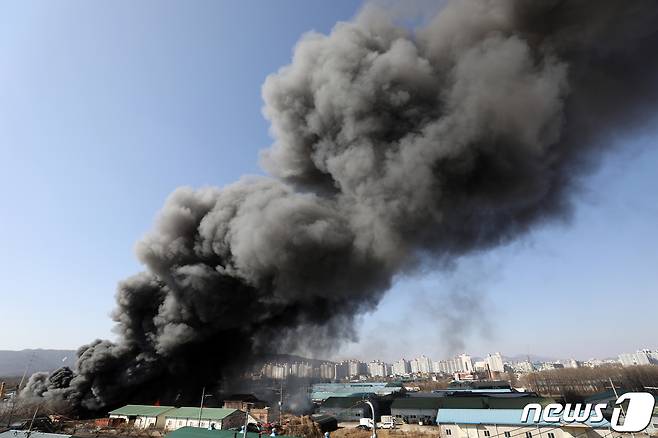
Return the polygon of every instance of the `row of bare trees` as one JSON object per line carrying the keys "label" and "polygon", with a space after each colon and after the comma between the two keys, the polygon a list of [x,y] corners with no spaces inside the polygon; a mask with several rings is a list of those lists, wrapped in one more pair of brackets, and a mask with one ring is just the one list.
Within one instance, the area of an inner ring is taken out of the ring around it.
{"label": "row of bare trees", "polygon": [[591,368],[569,368],[549,370],[529,373],[521,376],[519,383],[523,386],[542,395],[556,397],[566,396],[585,397],[595,393],[610,390],[613,384],[617,389],[623,388],[628,390],[643,391],[658,387],[658,365],[653,365],[627,367],[610,366]]}

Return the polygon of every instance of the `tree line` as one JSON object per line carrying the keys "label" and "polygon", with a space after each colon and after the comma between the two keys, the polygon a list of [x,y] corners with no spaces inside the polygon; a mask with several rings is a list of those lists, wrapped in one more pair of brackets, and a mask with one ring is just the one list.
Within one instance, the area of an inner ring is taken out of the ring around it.
{"label": "tree line", "polygon": [[644,365],[627,367],[615,366],[607,366],[592,368],[587,367],[579,368],[568,368],[531,372],[520,377],[519,383],[530,390],[545,396],[575,399],[583,398],[596,393],[611,390],[613,385],[617,390],[621,389],[636,391],[651,391],[658,386],[658,365]]}

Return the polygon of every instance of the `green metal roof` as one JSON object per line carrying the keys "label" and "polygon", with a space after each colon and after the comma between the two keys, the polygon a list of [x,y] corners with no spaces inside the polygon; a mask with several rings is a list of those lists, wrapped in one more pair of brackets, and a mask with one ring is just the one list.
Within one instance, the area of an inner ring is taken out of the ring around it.
{"label": "green metal roof", "polygon": [[367,405],[362,401],[368,398],[364,397],[355,397],[349,396],[347,397],[331,397],[327,399],[322,403],[321,408],[361,408]]}
{"label": "green metal roof", "polygon": [[[209,430],[205,428],[187,427],[183,427],[166,434],[166,438],[234,438],[236,432],[227,430]],[[247,432],[247,438],[259,438],[259,434],[254,432]],[[288,435],[276,435],[280,438],[295,438],[295,437]],[[244,436],[238,432],[237,434],[238,438]]]}
{"label": "green metal roof", "polygon": [[442,399],[440,408],[453,409],[482,409],[486,408],[484,402],[484,398],[480,397],[446,397]]}
{"label": "green metal roof", "polygon": [[555,401],[551,399],[538,397],[499,398],[493,397],[429,397],[411,396],[409,397],[395,399],[392,404],[391,408],[396,409],[436,409],[440,408],[449,409],[522,409],[526,404],[533,403],[538,403],[543,406]]}
{"label": "green metal roof", "polygon": [[[201,415],[202,420],[220,420],[237,411],[236,409],[220,408],[203,408]],[[166,417],[171,418],[181,418],[198,419],[200,408],[196,407],[181,407],[167,413]]]}
{"label": "green metal roof", "polygon": [[442,406],[444,398],[436,397],[406,397],[404,398],[399,398],[394,400],[391,406],[391,409],[437,409]]}
{"label": "green metal roof", "polygon": [[136,416],[142,416],[153,417],[158,416],[175,408],[172,406],[163,406],[141,405],[127,405],[109,412],[109,414],[113,415]]}
{"label": "green metal roof", "polygon": [[536,403],[545,406],[556,401],[552,399],[540,397],[529,397],[507,398],[498,398],[490,397],[492,398],[487,398],[485,402],[490,409],[523,409],[527,404]]}

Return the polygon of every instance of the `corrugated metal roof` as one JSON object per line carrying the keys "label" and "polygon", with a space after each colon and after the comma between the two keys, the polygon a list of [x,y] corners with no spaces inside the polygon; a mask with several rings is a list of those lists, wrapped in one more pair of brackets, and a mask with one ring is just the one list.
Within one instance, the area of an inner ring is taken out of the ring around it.
{"label": "corrugated metal roof", "polygon": [[[236,432],[227,430],[209,430],[205,428],[189,427],[183,427],[171,432],[166,435],[166,438],[234,438]],[[259,434],[254,432],[247,432],[247,438],[259,438]],[[289,435],[277,435],[277,437],[284,438],[296,438]],[[244,436],[238,432],[238,437]]]}
{"label": "corrugated metal roof", "polygon": [[127,405],[109,412],[109,414],[114,415],[137,416],[151,416],[151,417],[160,415],[175,408],[172,406],[163,406],[141,405]]}
{"label": "corrugated metal roof", "polygon": [[[578,426],[579,423],[564,424],[544,421],[543,414],[538,423],[530,422],[521,422],[523,409],[439,409],[437,420],[437,424],[493,424],[506,425],[529,426],[550,426],[554,427],[569,426]],[[610,426],[609,421],[603,420],[594,424],[588,421],[583,424],[591,427],[600,428],[606,428]]]}
{"label": "corrugated metal roof", "polygon": [[394,400],[391,406],[391,409],[438,409],[441,405],[443,403],[443,399],[438,397],[407,397],[403,398],[399,398]]}
{"label": "corrugated metal roof", "polygon": [[373,395],[375,393],[367,392],[340,393],[328,392],[320,392],[318,393],[313,393],[311,397],[313,401],[319,401],[326,400],[330,398],[349,398],[351,397],[366,398]]}
{"label": "corrugated metal roof", "polygon": [[462,389],[466,389],[470,390],[481,389],[489,390],[496,389],[504,389],[511,390],[511,386],[509,382],[504,380],[498,380],[496,381],[452,381],[448,386],[447,390]]}
{"label": "corrugated metal roof", "polygon": [[487,398],[485,401],[486,405],[491,409],[523,409],[527,404],[536,403],[540,404],[541,406],[545,406],[551,403],[556,402],[552,399],[539,397],[524,397],[522,398]]}
{"label": "corrugated metal roof", "polygon": [[446,397],[442,399],[441,408],[462,409],[481,409],[486,408],[484,401],[485,399],[481,397]]}
{"label": "corrugated metal roof", "polygon": [[460,388],[447,388],[449,389],[433,390],[434,393],[447,394],[471,393],[486,394],[490,393],[493,394],[510,394],[516,392],[511,389],[507,388],[497,389],[482,389]]}
{"label": "corrugated metal roof", "polygon": [[[203,420],[220,420],[237,411],[236,409],[222,408],[203,408],[201,415]],[[181,418],[198,419],[200,408],[196,407],[182,407],[166,413],[166,417],[171,418]]]}
{"label": "corrugated metal roof", "polygon": [[[490,424],[513,425],[523,425],[526,423],[521,423],[523,409],[439,409],[437,420],[437,424]],[[540,421],[539,425],[553,425],[553,423],[548,423]],[[535,423],[530,423],[526,425],[535,425]]]}
{"label": "corrugated metal roof", "polygon": [[328,383],[312,384],[311,399],[315,401],[325,400],[331,397],[347,397],[365,394],[375,394],[383,396],[403,391],[403,388],[399,382],[352,382],[348,383]]}
{"label": "corrugated metal roof", "polygon": [[465,397],[417,396],[414,395],[403,398],[398,398],[393,401],[392,408],[407,409],[433,409],[437,408],[460,409],[521,409],[528,404],[533,403],[538,403],[543,406],[555,401],[552,399],[537,397],[509,398],[481,397]]}
{"label": "corrugated metal roof", "polygon": [[348,397],[342,396],[340,397],[332,397],[325,400],[322,404],[322,408],[335,408],[333,407],[342,408],[363,407],[367,406],[363,401],[367,397]]}

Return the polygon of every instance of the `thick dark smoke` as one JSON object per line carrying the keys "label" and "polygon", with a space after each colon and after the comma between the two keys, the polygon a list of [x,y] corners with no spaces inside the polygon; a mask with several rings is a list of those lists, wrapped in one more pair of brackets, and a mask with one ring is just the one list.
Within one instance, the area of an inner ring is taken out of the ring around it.
{"label": "thick dark smoke", "polygon": [[507,242],[547,220],[569,217],[570,198],[581,176],[597,164],[601,152],[616,136],[648,126],[658,97],[658,4],[654,1],[463,0],[449,2],[428,24],[414,32],[396,25],[386,12],[369,6],[351,23],[338,23],[330,35],[308,34],[297,45],[292,63],[266,79],[263,90],[265,116],[271,121],[275,144],[261,156],[263,165],[273,177],[247,177],[225,188],[178,189],[168,198],[155,227],[136,247],[146,271],[119,283],[115,315],[118,342],[97,341],[80,349],[76,374],[61,369],[54,376],[34,375],[25,392],[93,410],[130,401],[179,400],[198,396],[197,389],[218,379],[250,358],[278,351],[282,345],[325,346],[351,335],[353,316],[376,305],[396,274],[413,270],[421,259],[445,260]]}

